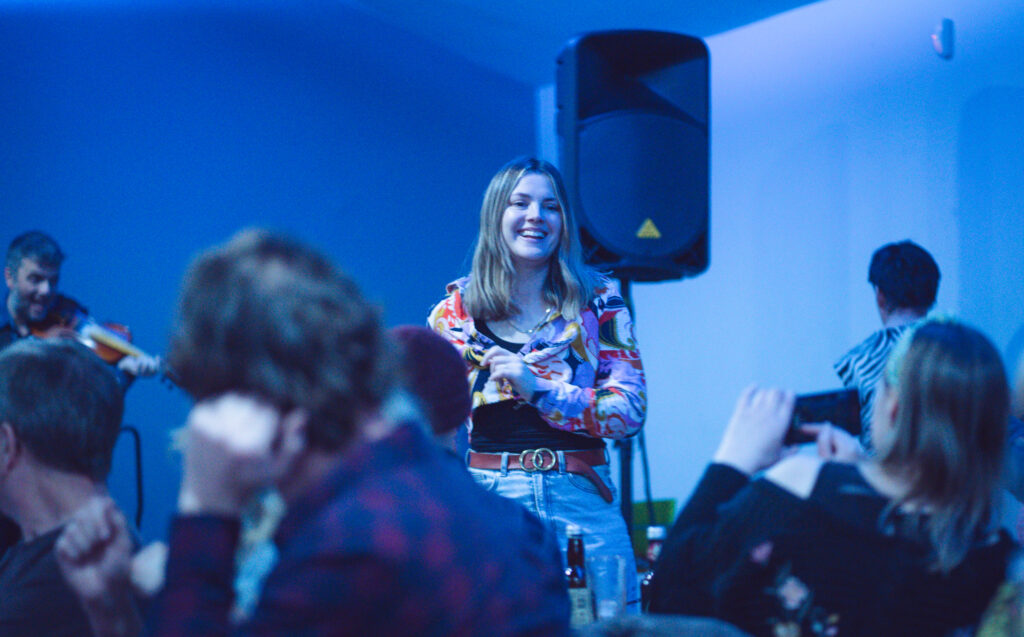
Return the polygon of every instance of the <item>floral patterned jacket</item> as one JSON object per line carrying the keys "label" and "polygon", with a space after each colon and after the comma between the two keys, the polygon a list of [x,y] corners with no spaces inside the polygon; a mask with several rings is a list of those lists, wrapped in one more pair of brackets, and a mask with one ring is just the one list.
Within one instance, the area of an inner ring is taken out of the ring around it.
{"label": "floral patterned jacket", "polygon": [[[558,314],[533,334],[531,339],[518,354],[537,377],[537,389],[532,400],[546,422],[555,429],[602,438],[622,438],[636,433],[643,424],[646,411],[646,385],[631,318],[616,284],[609,279],[602,279],[602,284],[593,301],[584,308],[578,321],[570,321]],[[453,344],[460,352],[467,365],[467,373],[474,407],[506,400],[523,400],[507,384],[491,381],[489,369],[479,366],[483,356],[496,343],[475,329],[474,322],[463,307],[462,298],[469,281],[467,276],[447,285],[448,296],[434,307],[428,319],[429,326]]]}

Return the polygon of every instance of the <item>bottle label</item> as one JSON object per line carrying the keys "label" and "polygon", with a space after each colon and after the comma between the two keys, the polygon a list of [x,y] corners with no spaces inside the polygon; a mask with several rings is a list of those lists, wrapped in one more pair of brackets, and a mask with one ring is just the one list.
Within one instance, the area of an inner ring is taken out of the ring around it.
{"label": "bottle label", "polygon": [[663,542],[659,540],[649,541],[646,556],[647,560],[652,564],[657,561],[663,546]]}
{"label": "bottle label", "polygon": [[590,592],[588,588],[571,588],[568,590],[570,605],[570,625],[574,627],[586,625],[592,623],[594,618]]}

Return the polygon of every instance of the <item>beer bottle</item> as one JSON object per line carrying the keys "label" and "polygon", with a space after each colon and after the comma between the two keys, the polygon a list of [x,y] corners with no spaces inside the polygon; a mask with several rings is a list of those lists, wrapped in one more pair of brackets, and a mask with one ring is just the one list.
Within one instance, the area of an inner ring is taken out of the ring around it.
{"label": "beer bottle", "polygon": [[568,538],[567,555],[567,561],[568,565],[565,572],[567,580],[570,605],[570,624],[573,628],[589,624],[594,621],[594,611],[590,591],[588,587],[585,566],[584,548],[581,529],[578,525],[570,524],[565,527]]}
{"label": "beer bottle", "polygon": [[647,570],[642,574],[640,583],[641,593],[641,608],[646,611],[650,602],[650,584],[653,577],[655,565],[659,556],[662,546],[667,535],[666,527],[658,525],[652,525],[647,527],[647,549],[646,556]]}

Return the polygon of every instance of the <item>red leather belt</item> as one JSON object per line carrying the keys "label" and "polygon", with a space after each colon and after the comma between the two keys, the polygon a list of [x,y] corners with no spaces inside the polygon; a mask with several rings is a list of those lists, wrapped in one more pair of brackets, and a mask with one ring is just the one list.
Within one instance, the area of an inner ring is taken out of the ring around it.
{"label": "red leather belt", "polygon": [[[605,451],[601,449],[570,451],[563,452],[565,460],[564,471],[586,477],[594,484],[602,498],[610,504],[613,500],[612,492],[592,467],[606,464]],[[548,448],[526,449],[519,453],[509,453],[507,469],[533,472],[560,471],[558,453]],[[484,453],[469,451],[468,467],[492,470],[501,470],[503,453]]]}

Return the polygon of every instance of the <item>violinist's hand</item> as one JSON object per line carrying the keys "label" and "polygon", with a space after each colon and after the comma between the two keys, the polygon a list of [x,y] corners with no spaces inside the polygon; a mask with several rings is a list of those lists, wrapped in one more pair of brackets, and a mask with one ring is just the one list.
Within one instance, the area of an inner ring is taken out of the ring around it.
{"label": "violinist's hand", "polygon": [[783,441],[793,413],[794,395],[790,392],[762,389],[752,385],[744,390],[738,400],[719,447],[714,456],[714,461],[731,466],[749,475],[775,464],[783,456]]}
{"label": "violinist's hand", "polygon": [[162,363],[161,358],[145,355],[138,356],[126,356],[119,361],[117,367],[122,371],[133,376],[140,377],[146,377],[154,375],[161,369]]}
{"label": "violinist's hand", "polygon": [[482,366],[490,368],[490,377],[496,381],[507,380],[521,397],[528,402],[532,399],[536,389],[536,378],[530,369],[520,357],[498,346],[494,346],[486,352],[481,362]]}
{"label": "violinist's hand", "polygon": [[238,517],[255,491],[274,484],[288,472],[305,447],[305,427],[308,415],[300,409],[283,414],[275,407],[255,397],[230,393],[197,404],[190,413],[185,433],[184,469],[178,507],[182,514],[212,514]]}

